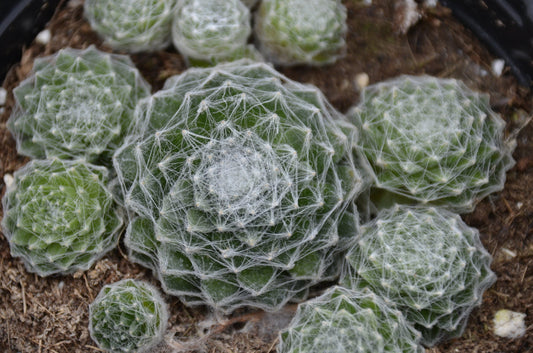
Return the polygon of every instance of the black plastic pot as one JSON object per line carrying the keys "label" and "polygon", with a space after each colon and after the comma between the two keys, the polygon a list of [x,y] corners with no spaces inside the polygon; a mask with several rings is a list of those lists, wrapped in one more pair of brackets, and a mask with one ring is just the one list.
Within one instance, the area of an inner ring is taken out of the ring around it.
{"label": "black plastic pot", "polygon": [[496,55],[505,60],[520,83],[525,86],[533,86],[533,0],[439,0],[442,4],[450,8],[455,16],[476,34],[492,51]]}
{"label": "black plastic pot", "polygon": [[[533,0],[439,0],[442,4],[452,9],[454,15],[475,33],[496,55],[504,60],[522,85],[527,86],[533,86]],[[0,0],[0,41],[2,49],[0,56],[0,81],[4,80],[5,75],[11,66],[20,59],[23,46],[29,44],[42,29],[46,23],[50,19],[61,0]]]}
{"label": "black plastic pot", "polygon": [[0,59],[0,82],[3,81],[7,72],[11,66],[20,60],[22,49],[25,45],[29,44],[42,29],[52,16],[56,8],[61,0],[0,0],[0,46],[1,50]]}

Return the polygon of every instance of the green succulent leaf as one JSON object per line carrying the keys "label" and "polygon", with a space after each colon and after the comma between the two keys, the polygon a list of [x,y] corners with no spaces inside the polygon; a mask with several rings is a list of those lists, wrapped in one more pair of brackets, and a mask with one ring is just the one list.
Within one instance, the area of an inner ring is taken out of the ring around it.
{"label": "green succulent leaf", "polygon": [[53,56],[37,59],[31,75],[14,90],[17,106],[8,122],[8,127],[15,138],[18,152],[33,158],[54,158],[71,159],[82,158],[93,163],[108,164],[114,150],[121,144],[131,125],[132,114],[137,101],[150,93],[150,88],[127,57],[101,52],[92,46],[84,50],[63,49]]}
{"label": "green succulent leaf", "polygon": [[[159,271],[166,292],[180,296],[189,305],[204,301],[218,310],[229,312],[241,306],[253,306],[274,311],[292,298],[305,294],[310,286],[338,275],[343,252],[354,239],[338,235],[338,225],[356,232],[358,220],[353,201],[366,185],[351,152],[355,128],[345,121],[344,131],[338,122],[343,117],[331,107],[316,88],[290,81],[266,64],[240,61],[205,69],[191,69],[167,81],[163,90],[140,102],[135,136],[116,151],[114,165],[124,192],[125,206],[144,220],[152,222],[151,242],[144,241],[135,227],[128,227],[126,242],[133,259]],[[186,277],[187,290],[175,285],[180,274]]]}
{"label": "green succulent leaf", "polygon": [[178,0],[137,0],[133,2],[129,0],[116,0],[112,1],[102,0],[86,0],[84,6],[84,14],[92,28],[96,32],[104,39],[105,43],[118,50],[125,50],[129,52],[152,51],[163,49],[171,43],[171,27],[175,14]]}
{"label": "green succulent leaf", "polygon": [[63,161],[58,159],[33,161],[15,173],[14,184],[9,187],[2,201],[5,216],[2,222],[2,227],[11,247],[12,255],[22,258],[28,270],[43,276],[59,273],[64,274],[87,269],[98,259],[117,244],[119,233],[123,223],[122,217],[106,185],[108,172],[105,168],[91,165],[83,161]]}
{"label": "green succulent leaf", "polygon": [[261,60],[260,54],[251,46],[245,45],[251,32],[250,17],[250,10],[239,0],[228,0],[224,1],[210,0],[184,0],[179,2],[176,11],[175,19],[172,26],[172,34],[174,45],[187,60],[190,66],[209,66],[226,61],[231,61],[246,58]]}
{"label": "green succulent leaf", "polygon": [[[487,96],[471,91],[461,81],[424,76],[420,77],[403,76],[388,81],[369,86],[365,90],[360,104],[349,112],[350,118],[361,131],[359,145],[371,164],[376,182],[375,200],[379,207],[381,202],[393,197],[397,201],[407,198],[414,202],[443,207],[461,213],[471,212],[479,201],[488,194],[502,189],[505,181],[505,173],[513,166],[512,149],[503,140],[504,121],[488,106]],[[383,197],[381,189],[393,194]]]}
{"label": "green succulent leaf", "polygon": [[359,290],[351,290],[336,286],[330,288],[322,295],[299,306],[295,316],[287,328],[281,331],[278,352],[283,353],[313,353],[317,352],[342,353],[423,353],[425,349],[419,344],[420,333],[411,326],[402,314],[384,300],[367,289]]}
{"label": "green succulent leaf", "polygon": [[260,51],[268,60],[281,65],[321,65],[334,63],[345,51],[345,35],[347,30],[346,21],[346,10],[339,0],[263,0],[260,5],[256,15],[254,31],[259,43]]}
{"label": "green succulent leaf", "polygon": [[89,328],[92,339],[104,350],[115,353],[138,353],[147,351],[161,341],[167,325],[168,315],[168,309],[156,288],[144,282],[131,279],[126,279],[121,281],[105,286],[94,301],[89,307]]}
{"label": "green succulent leaf", "polygon": [[491,257],[481,244],[478,230],[467,226],[458,215],[442,209],[417,206],[396,206],[390,209],[382,210],[374,220],[362,227],[362,233],[358,241],[348,253],[346,269],[340,282],[351,288],[369,288],[398,307],[423,335],[422,341],[425,345],[432,346],[441,339],[459,336],[463,332],[468,316],[473,308],[481,304],[482,293],[495,282],[495,276],[490,269]]}

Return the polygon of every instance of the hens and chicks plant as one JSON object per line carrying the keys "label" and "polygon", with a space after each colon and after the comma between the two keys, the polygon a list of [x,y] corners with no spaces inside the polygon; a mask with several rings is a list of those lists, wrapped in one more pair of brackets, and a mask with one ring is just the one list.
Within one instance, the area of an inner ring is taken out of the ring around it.
{"label": "hens and chicks plant", "polygon": [[[190,66],[206,66],[246,58],[261,60],[264,55],[269,61],[286,66],[303,64],[319,66],[333,63],[344,54],[346,30],[346,10],[339,0],[263,0],[258,5],[256,0],[241,1],[237,0],[141,0],[134,3],[129,0],[86,0],[85,5],[85,14],[92,27],[110,48],[134,53],[142,51],[153,51],[164,48],[172,42]],[[251,9],[258,7],[255,16],[253,30]],[[252,33],[258,48],[248,43]]]}
{"label": "hens and chicks plant", "polygon": [[[344,116],[335,110],[315,87],[291,81],[265,63],[243,60],[202,69],[192,69],[168,79],[163,89],[150,96],[150,88],[126,56],[104,53],[92,47],[82,51],[69,49],[36,61],[32,75],[14,90],[17,106],[9,122],[20,153],[39,159],[18,171],[3,200],[4,217],[2,225],[14,256],[22,257],[28,270],[44,276],[86,269],[115,245],[123,223],[127,225],[125,241],[131,259],[153,270],[166,293],[176,295],[187,305],[205,304],[227,314],[243,306],[275,311],[288,302],[306,300],[310,286],[336,279],[342,271],[341,285],[300,307],[292,324],[281,333],[280,352],[351,352],[351,346],[358,352],[418,352],[444,338],[462,334],[470,310],[481,303],[482,292],[494,282],[490,256],[482,247],[477,230],[466,226],[455,212],[470,212],[485,195],[502,189],[506,171],[513,165],[512,148],[503,141],[504,121],[490,109],[487,97],[452,79],[404,76],[366,88],[361,103]],[[127,51],[156,50],[169,44],[171,27],[176,46],[187,58],[212,64],[239,57],[248,44],[250,9],[238,1],[218,3],[205,0],[145,2],[139,8],[95,0],[86,2],[86,14],[96,31],[114,48]],[[346,11],[339,2],[313,0],[313,6],[326,5],[318,26],[304,26],[317,10],[303,12],[301,22],[288,20],[297,15],[290,7],[299,1],[263,0],[256,15],[256,33],[263,55],[276,63],[317,65],[334,62],[344,45]],[[151,286],[126,282],[106,287],[91,307],[91,333],[102,349],[128,352],[152,345],[162,337],[167,318],[165,305]],[[372,204],[378,216],[360,227],[356,201]],[[223,7],[228,16],[214,26],[204,24]],[[116,336],[109,332],[119,316],[125,331]],[[210,53],[213,39],[221,47]],[[194,14],[169,18],[180,11]]]}
{"label": "hens and chicks plant", "polygon": [[357,231],[357,218],[351,202],[363,189],[363,178],[351,150],[356,134],[354,127],[344,121],[316,88],[289,80],[264,63],[240,62],[220,65],[213,69],[191,69],[167,80],[164,88],[151,97],[140,102],[136,111],[137,131],[114,155],[114,166],[124,193],[124,204],[134,215],[125,237],[132,259],[155,270],[166,291],[179,296],[187,304],[207,303],[220,311],[229,312],[240,306],[252,306],[273,311],[294,297],[305,298],[310,285],[338,276],[341,256]]}

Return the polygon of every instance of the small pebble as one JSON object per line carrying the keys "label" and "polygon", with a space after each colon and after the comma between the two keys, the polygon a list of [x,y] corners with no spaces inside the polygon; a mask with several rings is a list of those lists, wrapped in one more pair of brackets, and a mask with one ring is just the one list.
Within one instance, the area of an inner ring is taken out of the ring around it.
{"label": "small pebble", "polygon": [[13,185],[14,181],[14,179],[12,175],[8,173],[6,173],[3,178],[5,184],[7,188],[11,187]]}
{"label": "small pebble", "polygon": [[4,105],[6,101],[7,95],[7,91],[2,87],[0,87],[0,106]]}
{"label": "small pebble", "polygon": [[509,310],[504,309],[497,311],[493,319],[494,327],[494,332],[497,336],[509,338],[517,338],[521,337],[525,334],[526,330],[525,321],[526,314],[511,311]]}
{"label": "small pebble", "polygon": [[510,259],[514,258],[515,256],[516,258],[516,253],[513,251],[509,249],[505,248],[501,248],[501,251]]}
{"label": "small pebble", "polygon": [[368,74],[364,73],[360,73],[355,76],[355,83],[357,87],[357,89],[361,91],[363,89],[368,86],[369,82],[369,78]]}
{"label": "small pebble", "polygon": [[51,36],[51,32],[47,29],[45,29],[38,34],[35,39],[37,43],[44,45],[48,44],[50,42]]}
{"label": "small pebble", "polygon": [[520,210],[522,208],[523,204],[522,202],[517,202],[516,205],[517,209]]}
{"label": "small pebble", "polygon": [[502,59],[497,59],[492,61],[491,68],[493,73],[496,77],[500,77],[502,73],[505,66],[505,61]]}

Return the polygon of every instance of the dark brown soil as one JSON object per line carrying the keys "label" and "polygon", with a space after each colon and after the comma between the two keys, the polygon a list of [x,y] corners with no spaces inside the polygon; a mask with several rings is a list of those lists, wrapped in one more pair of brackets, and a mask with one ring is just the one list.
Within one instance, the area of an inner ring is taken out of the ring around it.
{"label": "dark brown soil", "polygon": [[[474,89],[490,93],[492,105],[508,123],[507,133],[516,137],[518,146],[514,154],[517,164],[508,174],[504,190],[485,199],[473,213],[464,217],[468,224],[480,229],[484,245],[495,258],[492,267],[498,277],[496,284],[485,293],[482,306],[473,311],[464,335],[428,350],[433,353],[456,352],[533,353],[533,124],[525,124],[533,109],[533,99],[530,90],[519,86],[507,69],[500,78],[491,74],[491,62],[495,59],[470,33],[453,19],[449,11],[442,7],[423,9],[422,19],[405,34],[400,34],[398,23],[402,14],[392,1],[374,0],[371,6],[363,6],[356,0],[346,0],[349,27],[347,55],[335,65],[323,68],[300,67],[280,70],[292,79],[317,85],[340,111],[344,112],[359,99],[356,76],[366,72],[371,83],[401,74],[428,74],[436,76],[460,78]],[[69,276],[41,278],[26,271],[20,260],[11,258],[7,241],[0,235],[0,352],[94,352],[99,351],[88,335],[88,307],[103,285],[128,277],[144,279],[158,285],[150,271],[129,262],[123,246],[107,255],[88,271]],[[167,342],[158,347],[157,352],[170,352],[188,347],[199,352],[222,353],[275,353],[277,330],[287,324],[294,310],[294,305],[277,314],[239,311],[230,318],[213,317],[206,308],[186,308],[175,298],[166,296],[171,312]],[[20,64],[11,70],[2,86],[9,92],[4,114],[0,116],[0,174],[12,173],[28,160],[16,154],[15,144],[5,125],[13,106],[12,90],[29,72],[35,57],[49,55],[64,47],[82,48],[91,44],[108,51],[84,20],[80,0],[58,11],[48,27],[52,33],[52,40],[45,46],[35,43],[25,50]],[[184,60],[172,49],[152,54],[135,54],[132,59],[155,90],[160,89],[165,79],[184,70]],[[508,309],[526,314],[527,333],[521,339],[506,339],[495,336],[492,331],[492,319],[498,309]],[[0,180],[0,187],[4,193],[4,184]]]}

